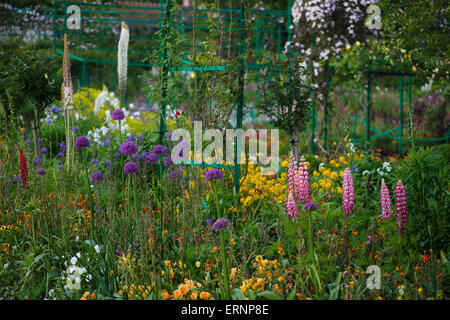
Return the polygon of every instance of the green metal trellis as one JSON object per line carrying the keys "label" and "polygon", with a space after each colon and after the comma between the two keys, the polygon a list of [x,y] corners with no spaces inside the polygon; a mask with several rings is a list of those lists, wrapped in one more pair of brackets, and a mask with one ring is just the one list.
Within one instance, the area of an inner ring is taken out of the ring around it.
{"label": "green metal trellis", "polygon": [[[246,51],[246,43],[245,24],[247,12],[255,16],[255,27],[248,30],[255,36],[249,43],[250,49],[255,51],[269,49],[279,52],[283,51],[282,45],[291,38],[289,25],[291,24],[290,1],[287,10],[246,10],[242,0],[240,9],[220,9],[215,11],[221,13],[239,14],[230,19],[239,22],[239,37],[229,46],[232,53],[239,54],[241,68],[239,74],[239,84],[240,90],[236,107],[236,129],[242,128],[244,100],[244,75],[247,70],[259,70],[264,67],[250,61],[246,66],[243,56]],[[81,3],[73,1],[57,1],[53,11],[54,33],[54,47],[56,52],[62,54],[58,38],[68,31],[66,25],[67,16],[66,11],[69,5],[75,4],[81,6],[81,14],[87,25],[98,23],[115,24],[121,21],[137,24],[143,23],[152,26],[155,31],[163,27],[163,23],[173,23],[172,16],[173,0],[159,0],[159,7],[127,6]],[[168,64],[167,51],[163,44],[167,34],[161,33],[159,38],[160,58],[162,89],[162,101],[160,108],[159,142],[163,143],[166,127],[165,119],[168,102],[167,92],[168,88],[169,71],[225,71],[227,66],[196,66],[185,59],[182,66],[172,66]],[[188,20],[193,11],[197,11],[195,29],[207,31],[209,27],[206,20],[211,11],[207,9],[178,8],[176,13],[177,21],[177,31],[183,30],[188,31],[193,29],[193,24]],[[230,169],[234,171],[234,189],[238,194],[240,181],[240,157],[237,153],[237,143],[235,139],[235,156],[234,165],[213,164],[189,162],[193,165]],[[83,58],[71,53],[71,58],[83,63],[80,78],[81,87],[85,85],[87,63],[117,64],[114,60],[104,60]],[[75,47],[93,39],[91,35],[83,33],[83,28],[78,31],[71,31]],[[145,53],[145,50],[131,46],[132,37],[148,38],[154,48],[157,46],[156,37],[152,35],[131,34],[129,52]],[[147,11],[150,16],[144,19],[136,18],[111,17],[105,18],[102,14],[112,15],[117,14],[123,14],[123,10],[135,15],[140,15]],[[91,49],[114,53],[117,47],[111,47],[100,40],[98,45]],[[132,61],[127,64],[131,66],[150,68],[150,65]],[[232,23],[226,25],[228,17],[223,17],[226,31],[233,27]],[[63,18],[63,25],[61,30],[57,22],[59,18]],[[107,28],[102,28],[103,35],[107,35]],[[287,27],[282,25],[285,21],[289,22]],[[195,43],[196,48],[201,46]]]}
{"label": "green metal trellis", "polygon": [[[356,122],[358,121],[365,126],[364,148],[366,153],[369,152],[370,148],[371,140],[382,137],[387,137],[398,141],[398,153],[402,155],[403,143],[404,140],[410,140],[413,145],[415,141],[431,142],[444,141],[448,143],[450,136],[435,138],[422,139],[413,137],[411,113],[412,107],[412,74],[400,72],[379,70],[374,69],[374,66],[369,66],[365,72],[367,79],[365,110],[365,122],[356,114],[354,115],[353,130],[354,136],[355,134]],[[371,127],[370,117],[372,102],[372,78],[375,76],[389,76],[387,75],[399,77],[399,126],[383,132]],[[410,137],[403,137],[404,121],[404,80],[406,76],[408,79],[408,107],[411,111],[408,113]],[[364,138],[352,138],[351,141],[362,141]],[[375,135],[371,136],[371,132],[375,132]],[[396,131],[396,135],[391,135]],[[364,100],[361,104],[364,105]]]}

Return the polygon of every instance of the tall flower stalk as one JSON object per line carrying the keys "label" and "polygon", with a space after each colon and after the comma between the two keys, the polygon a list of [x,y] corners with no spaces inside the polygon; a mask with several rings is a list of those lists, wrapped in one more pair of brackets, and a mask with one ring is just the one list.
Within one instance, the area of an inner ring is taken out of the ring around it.
{"label": "tall flower stalk", "polygon": [[127,80],[127,55],[128,51],[129,33],[129,29],[126,23],[122,21],[121,26],[121,32],[119,41],[118,46],[118,81],[119,93],[120,103],[123,104],[123,98],[125,93]]}
{"label": "tall flower stalk", "polygon": [[296,179],[296,184],[295,188],[296,194],[296,198],[303,204],[307,203],[310,199],[310,198],[309,176],[307,163],[304,157],[302,155],[299,165],[298,170],[295,177]]}
{"label": "tall flower stalk", "polygon": [[346,168],[344,171],[343,180],[343,211],[347,218],[352,214],[354,203],[354,188],[352,174],[350,169]]}
{"label": "tall flower stalk", "polygon": [[68,45],[67,34],[64,34],[64,42],[63,69],[62,97],[63,108],[65,119],[65,126],[66,144],[67,148],[66,153],[66,165],[73,165],[74,153],[74,135],[72,130],[74,114],[73,107],[74,106],[72,81],[70,69],[70,65]]}
{"label": "tall flower stalk", "polygon": [[295,179],[298,169],[298,165],[292,152],[291,150],[289,158],[288,171],[288,192],[291,193],[295,194]]}
{"label": "tall flower stalk", "polygon": [[380,191],[381,210],[381,214],[384,219],[389,219],[391,215],[392,211],[391,200],[389,192],[389,190],[386,185],[384,179],[382,179],[382,183]]}
{"label": "tall flower stalk", "polygon": [[217,196],[215,181],[213,180],[222,180],[223,176],[222,172],[218,169],[215,168],[205,172],[205,182],[210,185],[213,193],[215,202],[217,218],[218,218],[211,228],[219,233],[220,249],[221,253],[222,265],[223,280],[225,288],[225,297],[227,300],[231,299],[230,287],[229,280],[229,271],[225,246],[224,231],[229,225],[228,219],[222,217],[222,212],[220,208]]}
{"label": "tall flower stalk", "polygon": [[296,221],[296,217],[298,216],[298,208],[295,200],[293,196],[293,192],[291,191],[290,190],[288,198],[285,205],[287,214],[291,217],[294,222]]}
{"label": "tall flower stalk", "polygon": [[22,149],[20,149],[19,152],[19,157],[20,171],[20,175],[22,183],[23,188],[25,188],[27,184],[28,171],[26,159],[23,153]]}
{"label": "tall flower stalk", "polygon": [[405,237],[406,235],[407,214],[407,210],[406,193],[405,188],[401,180],[400,179],[397,183],[395,191],[396,195],[396,211],[397,225],[400,232],[401,237]]}

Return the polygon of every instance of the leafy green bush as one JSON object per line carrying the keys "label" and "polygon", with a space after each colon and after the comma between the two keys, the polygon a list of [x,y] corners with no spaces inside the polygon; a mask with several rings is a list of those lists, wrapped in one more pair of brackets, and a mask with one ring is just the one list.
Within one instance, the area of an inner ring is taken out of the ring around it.
{"label": "leafy green bush", "polygon": [[408,153],[407,158],[398,169],[396,173],[396,177],[402,180],[407,189],[408,211],[408,226],[407,232],[411,241],[411,245],[416,247],[448,250],[450,228],[448,199],[449,193],[449,183],[450,179],[448,161],[450,157],[450,146],[446,145],[436,146],[416,149],[412,150]]}

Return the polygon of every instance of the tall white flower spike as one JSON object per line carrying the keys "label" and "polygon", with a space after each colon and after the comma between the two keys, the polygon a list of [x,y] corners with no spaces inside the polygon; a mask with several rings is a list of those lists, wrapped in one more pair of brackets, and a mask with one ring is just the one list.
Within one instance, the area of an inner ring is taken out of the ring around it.
{"label": "tall white flower spike", "polygon": [[121,32],[118,47],[118,75],[119,93],[119,97],[122,103],[123,97],[125,93],[126,88],[127,76],[127,55],[128,51],[129,33],[129,29],[126,23],[122,21],[121,26]]}

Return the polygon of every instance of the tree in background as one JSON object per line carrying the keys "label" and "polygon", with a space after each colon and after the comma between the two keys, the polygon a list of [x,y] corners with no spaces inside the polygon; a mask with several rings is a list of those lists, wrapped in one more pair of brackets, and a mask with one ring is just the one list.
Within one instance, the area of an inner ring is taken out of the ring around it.
{"label": "tree in background", "polygon": [[303,65],[303,60],[298,56],[294,56],[290,53],[286,52],[281,57],[270,55],[263,61],[269,66],[264,71],[261,89],[263,96],[263,102],[257,105],[256,107],[259,114],[268,116],[274,127],[284,130],[288,135],[291,148],[296,160],[300,161],[299,152],[299,135],[306,127],[308,120],[311,90],[305,84],[304,76],[306,71]]}
{"label": "tree in background", "polygon": [[36,156],[38,153],[40,132],[39,131],[39,122],[42,112],[61,95],[61,74],[58,61],[58,57],[51,52],[46,50],[35,50],[29,47],[20,46],[13,48],[14,54],[9,51],[5,50],[0,51],[0,101],[8,117],[21,116],[26,124],[31,124],[33,134]]}

